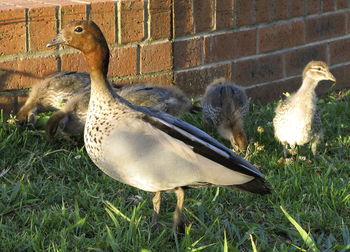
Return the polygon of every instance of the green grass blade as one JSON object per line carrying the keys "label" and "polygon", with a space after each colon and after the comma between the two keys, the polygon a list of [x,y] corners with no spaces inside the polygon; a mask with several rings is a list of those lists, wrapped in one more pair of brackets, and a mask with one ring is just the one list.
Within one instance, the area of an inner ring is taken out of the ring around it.
{"label": "green grass blade", "polygon": [[107,205],[107,206],[111,211],[120,216],[124,219],[128,221],[129,222],[131,222],[131,219],[125,215],[111,203],[108,201],[104,201],[105,205]]}
{"label": "green grass blade", "polygon": [[281,205],[280,207],[284,214],[287,218],[293,225],[297,230],[306,244],[310,249],[312,251],[317,252],[319,251],[315,243],[311,237],[288,213]]}
{"label": "green grass blade", "polygon": [[252,245],[253,252],[258,252],[255,242],[254,242],[252,234],[251,233],[249,234]]}
{"label": "green grass blade", "polygon": [[226,230],[224,230],[224,252],[228,252],[228,244],[226,234]]}

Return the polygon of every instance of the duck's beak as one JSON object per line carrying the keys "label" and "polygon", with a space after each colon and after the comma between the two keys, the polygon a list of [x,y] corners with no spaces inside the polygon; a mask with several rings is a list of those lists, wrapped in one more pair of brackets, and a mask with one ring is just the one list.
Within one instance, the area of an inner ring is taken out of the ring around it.
{"label": "duck's beak", "polygon": [[62,33],[58,33],[53,39],[48,42],[47,41],[46,47],[50,47],[61,44],[65,44],[65,39],[63,37]]}

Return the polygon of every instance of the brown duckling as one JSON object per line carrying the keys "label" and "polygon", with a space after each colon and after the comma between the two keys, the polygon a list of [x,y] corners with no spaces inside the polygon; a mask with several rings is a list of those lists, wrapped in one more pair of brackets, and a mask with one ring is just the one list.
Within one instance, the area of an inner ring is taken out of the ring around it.
{"label": "brown duckling", "polygon": [[38,113],[55,111],[63,108],[64,104],[73,96],[77,93],[81,92],[86,89],[90,89],[90,77],[88,73],[77,72],[71,71],[66,71],[51,75],[47,77],[43,80],[35,84],[31,89],[28,97],[25,103],[18,112],[16,116],[19,122],[26,122],[34,124],[36,123],[36,116]]}
{"label": "brown duckling", "polygon": [[244,116],[249,112],[249,101],[243,89],[232,83],[222,78],[213,81],[206,89],[205,93],[201,99],[202,109],[202,116],[204,121],[214,126],[222,137],[231,141],[231,144],[234,150],[246,150],[248,142],[244,129]]}
{"label": "brown duckling", "polygon": [[317,151],[317,145],[320,141],[323,135],[322,125],[316,102],[317,100],[315,89],[321,80],[329,80],[335,82],[335,78],[329,70],[327,64],[321,61],[311,61],[305,66],[303,73],[303,81],[301,86],[298,91],[290,96],[276,107],[275,116],[273,120],[274,132],[276,139],[283,144],[284,150],[284,155],[287,156],[288,144],[293,150],[296,145],[303,145],[310,142],[313,155],[315,156]]}

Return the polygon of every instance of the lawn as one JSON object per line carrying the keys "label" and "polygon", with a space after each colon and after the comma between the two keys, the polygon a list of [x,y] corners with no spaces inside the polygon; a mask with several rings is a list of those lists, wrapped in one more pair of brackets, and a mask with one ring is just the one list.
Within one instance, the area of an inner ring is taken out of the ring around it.
{"label": "lawn", "polygon": [[[250,114],[246,117],[246,128],[250,143],[246,158],[260,169],[274,189],[274,194],[262,196],[221,188],[193,189],[186,191],[185,207],[184,211],[187,225],[185,234],[182,238],[172,235],[172,216],[175,204],[175,197],[171,194],[163,194],[160,218],[160,229],[152,230],[150,225],[152,212],[151,194],[120,183],[103,174],[89,159],[84,148],[65,141],[49,142],[43,132],[25,129],[4,122],[0,124],[0,251],[182,251],[267,251],[350,251],[350,245],[350,110],[350,91],[339,91],[319,99],[319,105],[325,132],[325,137],[321,146],[319,158],[313,159],[309,145],[299,148],[299,156],[293,161],[286,163],[281,159],[283,155],[282,146],[275,141],[271,123],[276,103],[265,105],[251,104]],[[200,120],[200,115],[186,115],[184,119],[218,137],[214,130],[205,127]]]}

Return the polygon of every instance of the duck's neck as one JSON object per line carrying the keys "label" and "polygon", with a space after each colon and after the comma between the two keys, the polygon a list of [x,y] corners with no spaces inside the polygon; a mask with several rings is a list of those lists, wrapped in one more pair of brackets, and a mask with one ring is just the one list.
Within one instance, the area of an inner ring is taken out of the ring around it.
{"label": "duck's neck", "polygon": [[314,96],[315,94],[315,89],[319,81],[308,77],[304,77],[302,85],[297,92],[299,93],[301,97],[306,96]]}
{"label": "duck's neck", "polygon": [[109,62],[109,52],[108,48],[104,48],[104,47],[99,45],[99,46],[90,52],[85,52],[85,56],[89,70],[90,74],[91,82],[91,99],[96,99],[94,98],[102,99],[105,101],[114,100],[115,94],[107,79],[108,66]]}

